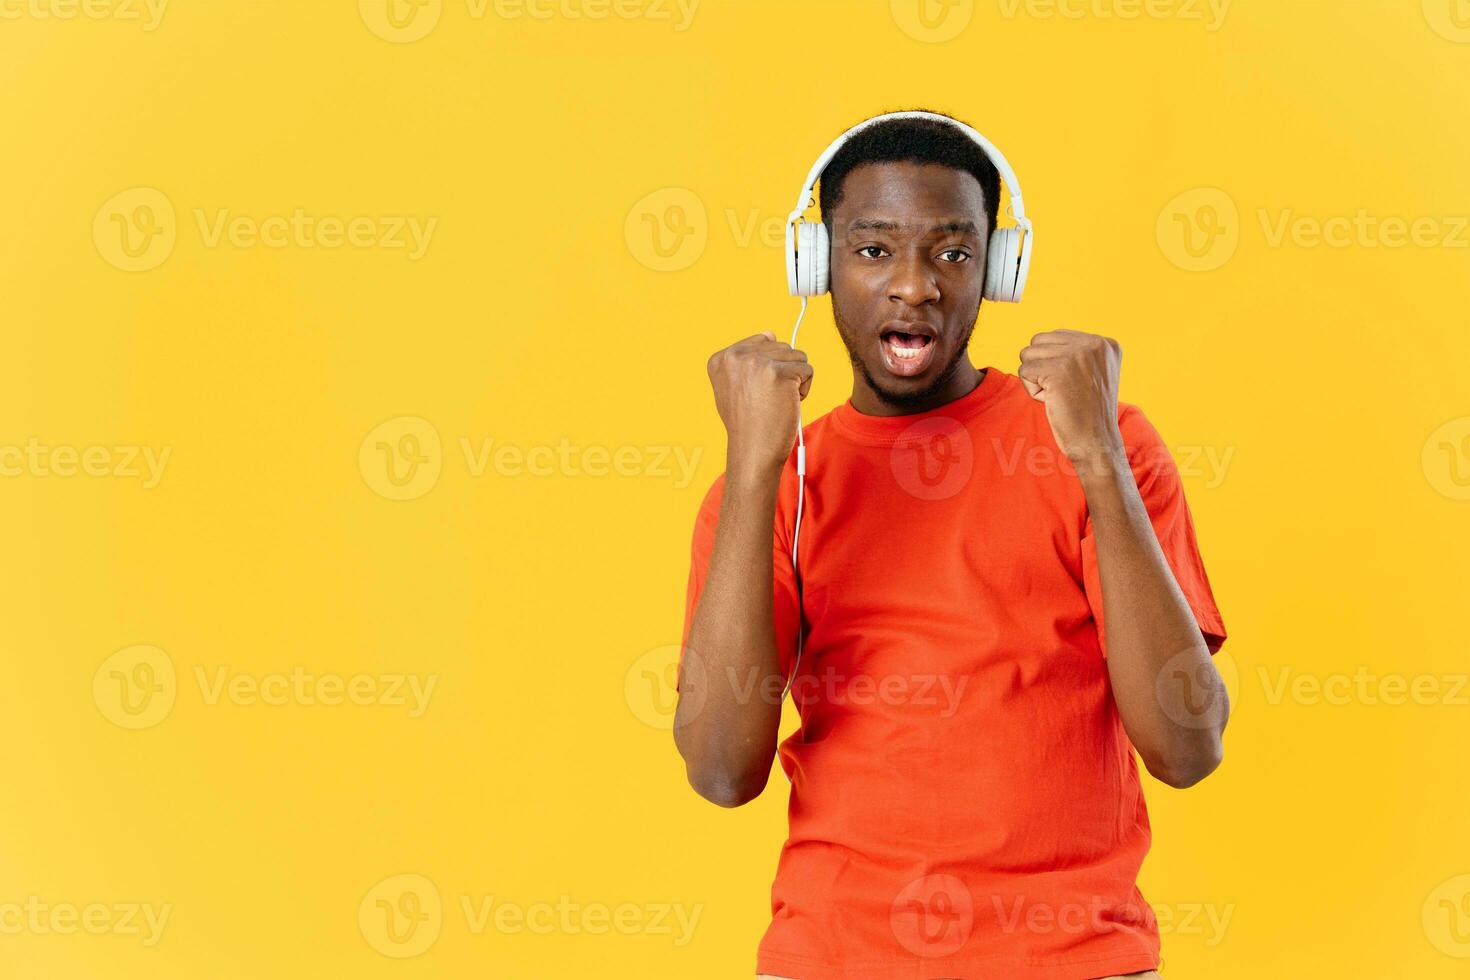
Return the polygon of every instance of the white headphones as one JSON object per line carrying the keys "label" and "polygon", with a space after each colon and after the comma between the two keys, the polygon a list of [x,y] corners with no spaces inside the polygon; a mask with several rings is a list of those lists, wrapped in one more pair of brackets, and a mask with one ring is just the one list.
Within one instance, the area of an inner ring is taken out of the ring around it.
{"label": "white headphones", "polygon": [[909,118],[928,119],[945,123],[964,133],[978,145],[996,167],[1010,195],[1009,211],[1016,222],[1015,227],[996,227],[989,238],[983,296],[994,301],[1017,302],[1022,297],[1030,264],[1033,234],[1031,222],[1025,217],[1022,193],[1016,175],[1000,151],[976,130],[948,116],[924,111],[904,111],[881,115],[858,124],[837,138],[813,165],[801,190],[796,206],[787,219],[786,236],[786,261],[788,288],[793,296],[808,297],[825,293],[829,290],[830,266],[830,242],[825,223],[803,221],[802,215],[813,203],[812,190],[828,163],[853,135],[870,126],[886,120]]}
{"label": "white headphones", "polygon": [[[787,219],[785,256],[789,291],[803,301],[789,344],[793,347],[810,297],[828,292],[830,276],[830,241],[824,222],[809,223],[801,216],[813,203],[811,193],[822,172],[839,149],[857,132],[885,120],[908,118],[930,119],[946,123],[967,135],[986,153],[1004,181],[1010,197],[1009,212],[1016,222],[1015,227],[996,227],[989,238],[983,294],[986,299],[1009,302],[1020,301],[1026,283],[1032,251],[1033,227],[1025,215],[1021,190],[1016,175],[1000,151],[976,130],[950,117],[925,111],[905,111],[878,115],[851,128],[832,143],[811,168],[794,209]],[[798,484],[791,557],[800,595],[800,572],[798,562],[799,535],[803,510],[806,458],[799,404],[798,409],[796,458]],[[795,681],[804,643],[798,614],[796,657],[782,699]]]}

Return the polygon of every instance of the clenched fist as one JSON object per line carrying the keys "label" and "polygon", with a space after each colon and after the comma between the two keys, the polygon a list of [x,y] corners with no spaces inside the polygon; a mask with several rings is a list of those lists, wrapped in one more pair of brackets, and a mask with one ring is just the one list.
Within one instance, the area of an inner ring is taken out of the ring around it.
{"label": "clenched fist", "polygon": [[1118,387],[1121,357],[1121,346],[1112,339],[1078,331],[1062,329],[1037,334],[1020,353],[1019,376],[1031,397],[1045,404],[1047,416],[1057,446],[1075,466],[1098,464],[1124,450],[1118,423]]}
{"label": "clenched fist", "polygon": [[707,365],[719,414],[727,430],[729,442],[727,468],[732,471],[744,467],[767,473],[780,470],[795,444],[799,402],[807,396],[814,372],[804,352],[776,340],[773,333],[766,332],[742,340],[712,355]]}

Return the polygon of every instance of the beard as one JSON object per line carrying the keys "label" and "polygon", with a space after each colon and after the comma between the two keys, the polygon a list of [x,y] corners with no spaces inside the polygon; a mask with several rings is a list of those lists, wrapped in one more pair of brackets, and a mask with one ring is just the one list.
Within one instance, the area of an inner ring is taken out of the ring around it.
{"label": "beard", "polygon": [[868,386],[885,405],[897,410],[899,414],[909,414],[925,404],[950,381],[967,356],[969,343],[978,319],[978,306],[976,317],[965,330],[952,356],[929,384],[918,390],[898,390],[887,386],[874,377],[859,354],[853,332],[842,317],[835,303],[832,308],[837,328],[853,366],[861,374]]}

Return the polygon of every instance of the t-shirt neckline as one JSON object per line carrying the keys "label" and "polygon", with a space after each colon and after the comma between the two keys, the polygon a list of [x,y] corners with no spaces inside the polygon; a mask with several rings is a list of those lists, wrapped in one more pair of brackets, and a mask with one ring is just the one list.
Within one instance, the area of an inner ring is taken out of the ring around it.
{"label": "t-shirt neckline", "polygon": [[968,393],[945,404],[924,412],[891,416],[874,416],[861,413],[853,406],[851,397],[832,411],[833,424],[841,434],[859,443],[880,446],[889,445],[912,426],[924,420],[945,417],[962,424],[972,419],[995,401],[1010,376],[994,367],[987,366],[979,383]]}

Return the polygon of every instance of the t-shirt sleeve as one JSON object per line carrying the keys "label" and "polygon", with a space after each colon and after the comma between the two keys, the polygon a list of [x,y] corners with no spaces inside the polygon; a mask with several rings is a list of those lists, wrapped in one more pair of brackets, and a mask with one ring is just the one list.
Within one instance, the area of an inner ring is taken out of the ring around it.
{"label": "t-shirt sleeve", "polygon": [[[1198,546],[1195,530],[1176,463],[1159,434],[1138,407],[1125,404],[1120,409],[1119,424],[1135,480],[1163,553],[1200,628],[1211,655],[1221,648],[1227,635],[1211,589]],[[1106,653],[1103,620],[1103,598],[1091,517],[1087,517],[1082,544],[1084,581],[1087,597],[1097,623],[1105,657]]]}
{"label": "t-shirt sleeve", "polygon": [[[788,523],[790,518],[785,512],[786,494],[782,493],[778,507],[772,545],[773,579],[773,618],[778,653],[783,676],[788,679],[795,660],[797,631],[800,627],[799,603],[796,579],[791,560]],[[696,518],[693,535],[680,654],[680,675],[684,656],[687,652],[693,617],[706,582],[717,530],[725,477],[722,473],[714,482],[704,498]],[[783,473],[783,490],[787,475]]]}

